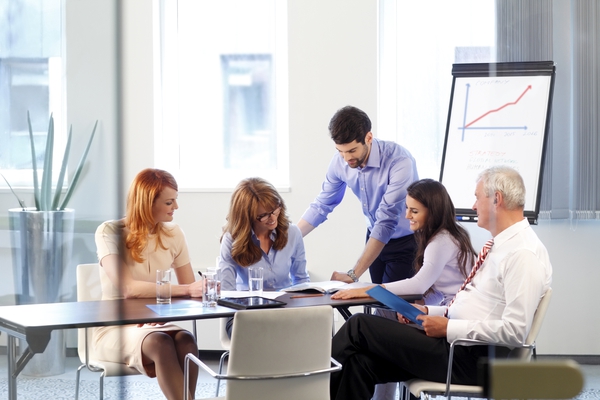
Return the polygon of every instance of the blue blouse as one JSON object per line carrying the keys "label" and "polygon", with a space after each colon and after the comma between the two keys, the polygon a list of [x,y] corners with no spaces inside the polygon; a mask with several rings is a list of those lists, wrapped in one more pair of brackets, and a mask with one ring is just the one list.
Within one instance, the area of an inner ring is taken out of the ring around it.
{"label": "blue blouse", "polygon": [[[267,255],[261,250],[262,258],[252,266],[261,266],[264,270],[263,290],[277,290],[310,280],[306,267],[305,249],[301,232],[296,225],[290,224],[288,232],[288,241],[285,247],[280,250],[271,249]],[[231,256],[232,236],[227,232],[222,239],[220,251],[221,286],[223,290],[248,290],[248,275],[247,268],[236,263]],[[252,241],[260,248],[260,241],[252,231]],[[273,230],[270,239],[275,240],[276,234]]]}

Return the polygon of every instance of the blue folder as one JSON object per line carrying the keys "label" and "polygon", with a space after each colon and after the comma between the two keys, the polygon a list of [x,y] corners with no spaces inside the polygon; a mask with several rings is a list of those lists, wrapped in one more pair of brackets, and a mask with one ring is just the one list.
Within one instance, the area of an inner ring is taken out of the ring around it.
{"label": "blue folder", "polygon": [[424,313],[405,300],[401,298],[379,285],[377,285],[366,292],[368,295],[377,300],[391,309],[401,314],[412,322],[421,326],[423,322],[415,318]]}

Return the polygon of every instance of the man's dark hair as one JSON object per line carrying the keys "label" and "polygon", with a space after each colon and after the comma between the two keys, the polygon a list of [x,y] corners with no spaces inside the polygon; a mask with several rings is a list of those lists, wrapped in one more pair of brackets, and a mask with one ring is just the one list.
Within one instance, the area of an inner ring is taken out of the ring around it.
{"label": "man's dark hair", "polygon": [[347,144],[356,140],[358,143],[365,144],[365,139],[366,135],[371,129],[371,122],[368,116],[364,111],[352,106],[347,106],[338,110],[331,119],[329,125],[329,129],[331,137],[336,144]]}

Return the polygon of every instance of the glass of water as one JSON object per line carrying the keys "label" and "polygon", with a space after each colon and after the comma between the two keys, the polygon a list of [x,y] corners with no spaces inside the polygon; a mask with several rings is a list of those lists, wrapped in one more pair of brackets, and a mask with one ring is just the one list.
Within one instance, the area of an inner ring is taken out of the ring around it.
{"label": "glass of water", "polygon": [[204,283],[204,287],[202,303],[204,307],[215,307],[217,304],[217,282],[216,277],[214,272],[207,272],[203,275]]}
{"label": "glass of water", "polygon": [[171,269],[166,270],[156,270],[156,296],[157,304],[171,304]]}
{"label": "glass of water", "polygon": [[258,296],[262,295],[263,289],[263,267],[253,266],[248,268],[248,279],[250,295],[253,296]]}
{"label": "glass of water", "polygon": [[214,274],[214,278],[216,282],[216,293],[217,299],[221,298],[221,275],[220,273],[221,271],[219,267],[210,267],[206,269],[208,273],[212,273]]}

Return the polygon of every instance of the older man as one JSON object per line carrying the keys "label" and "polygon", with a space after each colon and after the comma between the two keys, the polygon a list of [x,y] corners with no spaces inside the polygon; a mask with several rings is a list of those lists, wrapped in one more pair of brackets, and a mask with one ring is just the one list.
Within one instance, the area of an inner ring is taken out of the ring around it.
{"label": "older man", "polygon": [[[525,189],[523,181],[518,172],[508,167],[493,167],[482,172],[477,179],[473,209],[477,211],[478,225],[492,233],[493,241],[486,243],[480,264],[474,267],[477,271],[469,277],[449,307],[420,307],[427,314],[419,317],[423,322],[423,331],[392,320],[370,315],[356,314],[340,330],[333,339],[332,356],[343,364],[343,369],[331,377],[331,399],[370,399],[377,383],[404,381],[414,378],[445,382],[450,343],[457,338],[479,339],[497,344],[496,356],[507,355],[512,346],[523,344],[532,324],[534,314],[541,298],[551,283],[552,269],[546,249],[523,216]],[[476,384],[478,358],[487,356],[487,346],[458,347],[454,354],[453,383]]]}

